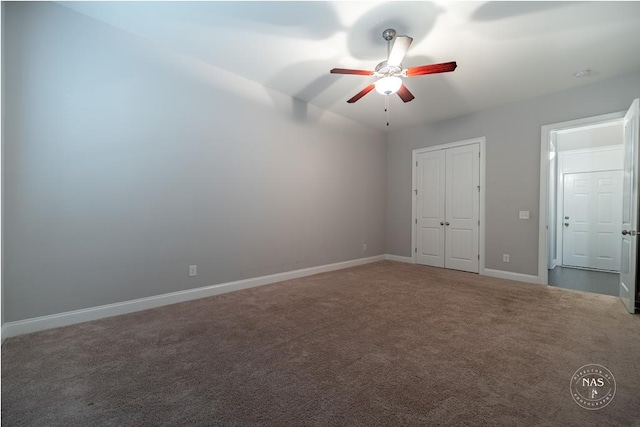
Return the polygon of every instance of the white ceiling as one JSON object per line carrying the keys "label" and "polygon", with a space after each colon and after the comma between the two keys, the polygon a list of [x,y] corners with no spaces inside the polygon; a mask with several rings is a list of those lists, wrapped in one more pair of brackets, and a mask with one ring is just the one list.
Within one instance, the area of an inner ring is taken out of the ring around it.
{"label": "white ceiling", "polygon": [[[452,118],[490,107],[568,89],[640,70],[640,2],[344,2],[63,2],[59,4],[116,27],[163,44],[168,47],[312,104],[381,130],[386,130],[383,95],[372,92],[353,105],[345,101],[373,81],[373,77],[328,74],[333,67],[371,69],[386,57],[386,44],[381,35],[383,30],[390,27],[415,39],[403,63],[404,68],[431,63],[457,61],[458,69],[452,73],[405,78],[406,85],[417,98],[406,105],[396,96],[390,97],[391,130]],[[583,69],[593,70],[589,77],[575,78],[572,74]]]}

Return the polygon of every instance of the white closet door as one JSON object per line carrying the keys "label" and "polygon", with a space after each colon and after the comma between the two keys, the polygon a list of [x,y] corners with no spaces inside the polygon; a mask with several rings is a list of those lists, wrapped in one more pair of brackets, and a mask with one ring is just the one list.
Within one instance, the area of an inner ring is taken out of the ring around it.
{"label": "white closet door", "polygon": [[620,255],[621,251],[620,238],[622,215],[622,171],[601,171],[599,172],[573,173],[564,175],[563,265],[616,271],[620,271]]}
{"label": "white closet door", "polygon": [[417,159],[417,187],[418,191],[417,204],[417,263],[430,266],[445,267],[445,257],[444,253],[445,239],[444,233],[445,203],[445,151],[439,150],[418,154]]}
{"label": "white closet door", "polygon": [[620,297],[630,314],[635,312],[635,304],[637,284],[637,263],[639,220],[639,187],[640,179],[638,175],[640,159],[639,155],[640,145],[640,99],[635,99],[624,118],[624,158],[623,197],[621,261],[620,286]]}
{"label": "white closet door", "polygon": [[446,198],[445,209],[446,213],[445,226],[445,267],[453,269],[479,273],[479,223],[479,144],[446,149]]}

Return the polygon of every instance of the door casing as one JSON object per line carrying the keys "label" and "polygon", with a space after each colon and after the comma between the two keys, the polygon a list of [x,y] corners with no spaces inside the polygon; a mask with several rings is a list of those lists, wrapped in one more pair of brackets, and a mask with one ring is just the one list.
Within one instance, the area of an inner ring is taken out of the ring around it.
{"label": "door casing", "polygon": [[417,187],[417,176],[416,169],[417,155],[426,152],[451,148],[474,144],[479,144],[480,154],[480,190],[479,199],[480,203],[479,210],[479,218],[480,222],[479,229],[479,275],[485,275],[485,197],[486,153],[486,136],[475,138],[422,148],[413,150],[411,167],[412,171],[412,218],[411,222],[412,230],[412,243],[411,250],[413,263],[417,264],[417,248],[416,235],[417,229],[416,225],[417,215],[417,199],[416,195]]}

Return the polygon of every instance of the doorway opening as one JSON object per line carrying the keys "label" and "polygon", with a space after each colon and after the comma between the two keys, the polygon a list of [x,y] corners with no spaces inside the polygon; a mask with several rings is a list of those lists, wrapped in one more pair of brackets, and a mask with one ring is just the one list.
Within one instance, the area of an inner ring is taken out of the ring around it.
{"label": "doorway opening", "polygon": [[620,250],[620,231],[622,222],[623,136],[624,112],[621,112],[542,127],[547,162],[546,181],[545,196],[547,201],[545,231],[543,270],[538,273],[546,285],[615,296],[619,293],[621,259]]}
{"label": "doorway opening", "polygon": [[550,131],[550,144],[549,197],[548,225],[550,225],[548,259],[548,285],[615,296],[619,293],[619,277],[621,262],[620,232],[622,221],[623,138],[623,120],[619,119],[592,124]]}

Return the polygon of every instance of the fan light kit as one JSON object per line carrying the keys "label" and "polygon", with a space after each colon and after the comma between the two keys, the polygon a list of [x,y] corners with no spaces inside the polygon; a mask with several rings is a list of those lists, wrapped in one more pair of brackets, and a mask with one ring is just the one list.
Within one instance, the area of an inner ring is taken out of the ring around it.
{"label": "fan light kit", "polygon": [[335,68],[329,71],[334,74],[347,74],[369,76],[374,76],[379,79],[369,85],[347,101],[347,103],[354,103],[375,88],[377,92],[385,96],[385,111],[387,115],[387,127],[389,123],[388,117],[389,111],[389,96],[397,93],[404,103],[409,102],[415,98],[402,81],[402,77],[408,77],[449,72],[454,71],[457,66],[456,62],[450,62],[420,66],[403,69],[401,64],[413,39],[407,36],[396,36],[395,29],[387,29],[381,34],[387,42],[387,60],[380,63],[375,67],[375,71]]}
{"label": "fan light kit", "polygon": [[376,91],[381,94],[386,95],[390,95],[394,94],[399,90],[402,85],[402,81],[401,78],[393,76],[389,76],[387,77],[383,77],[374,83]]}

